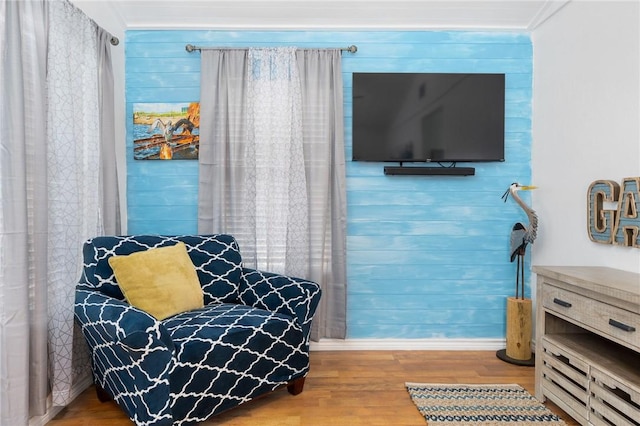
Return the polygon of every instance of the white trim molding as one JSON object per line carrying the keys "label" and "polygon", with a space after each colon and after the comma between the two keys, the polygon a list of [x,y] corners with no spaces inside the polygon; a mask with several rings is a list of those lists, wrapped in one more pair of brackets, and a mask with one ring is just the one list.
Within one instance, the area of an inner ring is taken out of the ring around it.
{"label": "white trim molding", "polygon": [[546,21],[571,1],[572,0],[553,0],[551,1],[546,1],[542,7],[540,8],[538,12],[529,23],[526,29],[530,32],[534,31],[535,29]]}
{"label": "white trim molding", "polygon": [[[51,393],[47,400],[47,411],[44,415],[31,417],[29,420],[28,426],[44,426],[65,408],[61,406],[53,406]],[[91,374],[88,374],[84,379],[80,379],[79,383],[74,384],[71,390],[71,396],[70,401],[72,401],[80,395],[86,389],[93,384],[93,378]]]}
{"label": "white trim molding", "polygon": [[498,339],[343,339],[322,339],[317,342],[311,342],[310,350],[312,351],[371,350],[441,350],[445,351],[449,350],[453,351],[468,350],[497,350],[505,348],[505,338]]}
{"label": "white trim molding", "polygon": [[455,1],[407,0],[400,2],[393,0],[183,0],[177,2],[173,0],[71,0],[79,7],[88,11],[90,16],[95,16],[99,25],[104,25],[99,21],[107,15],[128,29],[154,29],[171,30],[205,29],[248,30],[254,29],[293,30],[325,29],[338,30],[454,30],[481,31],[530,31],[546,20],[570,0],[532,0],[526,1],[504,0],[463,0]]}

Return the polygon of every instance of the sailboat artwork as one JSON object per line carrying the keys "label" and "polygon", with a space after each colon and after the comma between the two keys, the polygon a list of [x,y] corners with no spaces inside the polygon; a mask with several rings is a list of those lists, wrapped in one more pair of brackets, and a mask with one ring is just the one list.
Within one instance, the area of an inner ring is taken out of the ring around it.
{"label": "sailboat artwork", "polygon": [[136,103],[133,107],[133,142],[134,160],[197,160],[199,148],[199,127],[200,109],[198,101],[188,103]]}

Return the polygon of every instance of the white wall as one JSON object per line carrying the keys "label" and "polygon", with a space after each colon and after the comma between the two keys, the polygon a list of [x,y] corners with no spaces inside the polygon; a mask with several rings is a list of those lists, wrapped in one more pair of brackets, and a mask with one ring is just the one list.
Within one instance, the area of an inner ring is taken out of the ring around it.
{"label": "white wall", "polygon": [[593,243],[587,234],[587,189],[593,180],[606,179],[621,182],[624,177],[640,177],[640,66],[640,9],[638,1],[580,1],[574,0],[532,33],[534,63],[532,165],[533,181],[539,188],[533,195],[533,206],[540,218],[538,238],[532,248],[532,263],[539,265],[599,265],[640,272],[640,249]]}

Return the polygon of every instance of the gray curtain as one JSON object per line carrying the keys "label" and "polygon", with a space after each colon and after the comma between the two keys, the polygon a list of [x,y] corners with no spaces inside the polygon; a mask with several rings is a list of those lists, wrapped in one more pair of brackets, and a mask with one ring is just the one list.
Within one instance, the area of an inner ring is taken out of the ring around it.
{"label": "gray curtain", "polygon": [[[0,2],[0,172],[0,425],[27,425],[29,419],[46,414],[52,405],[63,405],[91,379],[85,348],[74,345],[73,296],[81,265],[81,244],[84,239],[117,227],[102,222],[119,223],[114,156],[107,153],[113,149],[113,89],[100,79],[111,72],[110,57],[98,53],[111,47],[104,44],[102,30],[66,0],[42,1]],[[104,138],[105,147],[97,143]]]}
{"label": "gray curtain", "polygon": [[112,35],[100,27],[96,27],[98,40],[97,50],[98,60],[98,85],[100,97],[99,111],[100,115],[100,130],[101,134],[100,141],[100,161],[101,165],[100,174],[100,209],[104,235],[118,235],[122,233],[119,195],[118,176],[116,164],[115,135],[115,128],[114,81],[111,54],[111,41]]}
{"label": "gray curtain", "polygon": [[46,409],[47,387],[47,243],[46,150],[42,148],[46,130],[46,67],[47,29],[46,4],[42,2],[1,2],[0,7],[0,92],[0,204],[0,425],[27,425],[30,411],[42,415]]}
{"label": "gray curtain", "polygon": [[[346,334],[346,186],[345,181],[343,91],[340,49],[309,49],[295,51],[297,66],[297,78],[300,83],[299,91],[291,91],[300,94],[301,111],[293,111],[292,123],[302,114],[302,142],[306,185],[308,232],[308,264],[305,269],[305,277],[319,283],[323,291],[322,299],[313,324],[312,339],[329,338],[344,338]],[[255,129],[251,127],[254,122],[254,97],[248,105],[247,98],[256,95],[249,84],[249,72],[255,74],[255,65],[248,66],[249,54],[246,49],[230,50],[202,50],[201,71],[200,175],[199,187],[198,230],[202,233],[223,232],[233,234],[241,244],[241,251],[250,255],[245,259],[250,267],[254,261],[250,253],[259,253],[270,248],[242,246],[245,240],[247,245],[260,244],[260,238],[247,234],[255,231],[246,223],[256,223],[256,217],[268,210],[282,207],[276,199],[268,208],[253,210],[246,209],[245,196],[256,189],[248,187],[247,175],[252,174],[254,145],[262,142],[251,136],[259,133],[264,140],[264,128]],[[271,105],[274,110],[281,106]]]}

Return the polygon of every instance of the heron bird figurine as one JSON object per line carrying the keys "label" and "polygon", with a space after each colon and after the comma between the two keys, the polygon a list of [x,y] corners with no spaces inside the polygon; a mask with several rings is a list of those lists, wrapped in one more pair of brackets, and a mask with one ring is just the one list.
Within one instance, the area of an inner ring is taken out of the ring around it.
{"label": "heron bird figurine", "polygon": [[528,225],[518,222],[513,225],[510,237],[510,259],[512,263],[517,258],[516,283],[515,297],[508,297],[506,309],[506,349],[499,350],[496,354],[499,359],[516,365],[535,366],[535,358],[531,350],[532,326],[531,322],[532,310],[532,299],[525,299],[524,260],[527,245],[533,243],[536,238],[538,222],[537,214],[518,196],[518,191],[535,189],[535,186],[528,186],[513,182],[501,197],[506,202],[510,194],[528,217]]}
{"label": "heron bird figurine", "polygon": [[538,219],[535,211],[526,204],[518,195],[518,191],[535,189],[538,187],[516,183],[512,183],[502,197],[505,203],[510,195],[523,210],[527,216],[529,221],[528,225],[518,222],[513,225],[510,237],[510,261],[513,262],[517,257],[516,286],[516,298],[518,298],[521,289],[520,297],[524,300],[524,259],[527,245],[533,243],[537,235]]}

